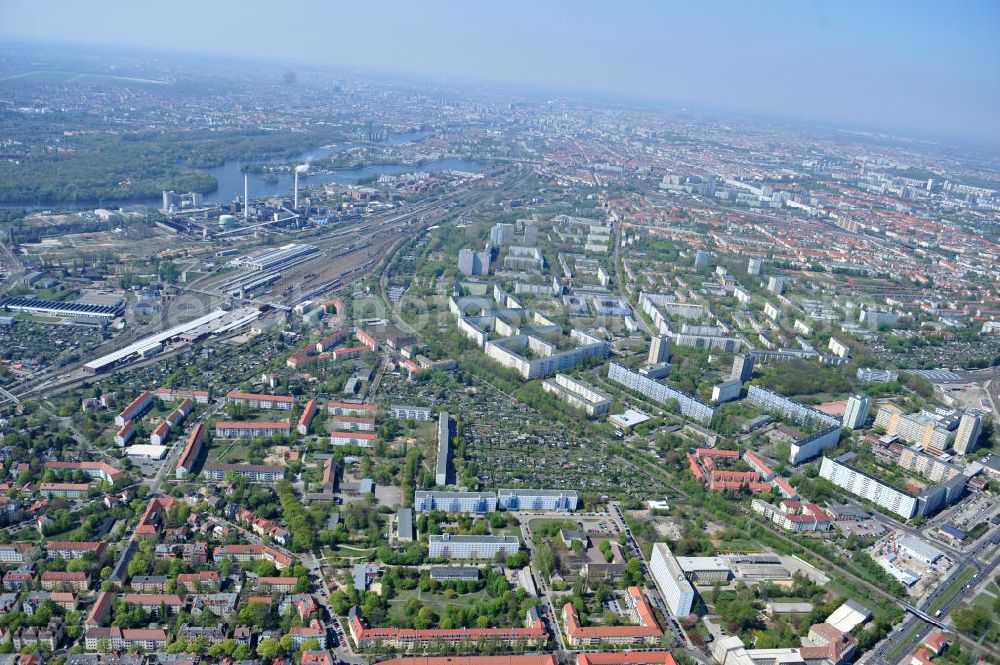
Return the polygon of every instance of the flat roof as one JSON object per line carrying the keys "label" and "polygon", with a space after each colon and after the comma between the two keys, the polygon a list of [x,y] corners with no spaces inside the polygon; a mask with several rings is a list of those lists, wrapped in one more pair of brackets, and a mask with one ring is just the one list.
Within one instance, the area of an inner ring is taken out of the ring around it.
{"label": "flat roof", "polygon": [[167,446],[147,444],[135,444],[125,449],[125,455],[130,456],[151,457],[158,459],[164,456],[168,450]]}
{"label": "flat roof", "polygon": [[626,411],[620,414],[612,414],[608,419],[625,427],[632,427],[647,420],[651,417],[640,411],[632,409],[627,409]]}
{"label": "flat roof", "polygon": [[210,313],[186,323],[181,324],[140,340],[118,350],[95,359],[85,364],[84,367],[92,370],[96,370],[119,361],[152,345],[166,341],[183,333],[194,329],[204,324],[209,323],[226,316],[229,312],[222,309],[218,309]]}
{"label": "flat roof", "polygon": [[707,556],[677,556],[676,559],[681,569],[686,572],[707,571],[729,572],[729,566],[721,557]]}

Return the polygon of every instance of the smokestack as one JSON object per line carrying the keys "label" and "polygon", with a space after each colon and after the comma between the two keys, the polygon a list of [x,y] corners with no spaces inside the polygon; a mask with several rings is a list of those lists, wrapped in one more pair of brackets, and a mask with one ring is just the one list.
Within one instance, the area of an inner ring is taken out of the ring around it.
{"label": "smokestack", "polygon": [[294,170],[294,202],[293,207],[296,211],[299,207],[298,202],[298,187],[299,173],[303,173],[309,170],[309,164],[298,165]]}
{"label": "smokestack", "polygon": [[249,221],[248,210],[248,175],[246,172],[244,175],[244,221],[247,222]]}

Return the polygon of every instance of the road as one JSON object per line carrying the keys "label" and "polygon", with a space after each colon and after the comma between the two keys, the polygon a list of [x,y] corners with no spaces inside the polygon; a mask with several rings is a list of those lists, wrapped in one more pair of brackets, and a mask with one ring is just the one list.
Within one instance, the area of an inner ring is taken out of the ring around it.
{"label": "road", "polygon": [[[1000,561],[1000,550],[995,551],[989,561],[984,563],[978,557],[994,547],[993,540],[1000,532],[1000,528],[994,528],[980,539],[975,547],[956,561],[951,573],[930,595],[925,597],[917,608],[930,615],[930,610],[945,595],[949,596],[940,607],[940,617],[946,617],[951,610],[967,597],[966,591],[990,576]],[[908,614],[906,620],[872,650],[865,655],[864,662],[876,665],[895,665],[900,658],[907,657],[935,626],[912,614]],[[979,644],[971,638],[952,632],[966,650],[978,648],[988,652],[995,657],[1000,657],[996,645]],[[951,588],[950,584],[970,567],[976,569],[976,578],[962,587]]]}
{"label": "road", "polygon": [[610,502],[609,507],[609,512],[615,520],[621,532],[625,534],[627,539],[627,544],[633,555],[641,561],[642,571],[644,578],[653,582],[652,588],[648,594],[654,605],[658,607],[663,615],[671,624],[665,628],[670,629],[674,636],[675,643],[686,647],[699,661],[708,662],[704,654],[694,648],[689,636],[680,624],[681,617],[677,617],[669,609],[664,601],[657,585],[649,570],[648,562],[638,543],[627,524],[618,502]]}
{"label": "road", "polygon": [[[536,585],[543,603],[543,617],[548,624],[551,632],[554,636],[560,651],[567,651],[566,645],[554,606],[551,599],[551,590],[547,585],[543,576],[539,574],[536,579]],[[532,535],[530,529],[530,516],[526,515],[519,519],[521,536],[529,555],[529,560],[533,559],[534,553]]]}

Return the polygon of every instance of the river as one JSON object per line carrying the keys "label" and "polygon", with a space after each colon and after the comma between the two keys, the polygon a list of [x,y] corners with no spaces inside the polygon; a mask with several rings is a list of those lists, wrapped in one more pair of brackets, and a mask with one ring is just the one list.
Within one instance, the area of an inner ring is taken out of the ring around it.
{"label": "river", "polygon": [[[483,164],[475,161],[452,158],[446,158],[425,163],[419,166],[394,164],[373,165],[355,169],[333,169],[323,173],[300,175],[300,188],[317,183],[354,184],[377,175],[413,172],[428,172],[438,170],[452,170],[478,172],[484,169]],[[216,167],[202,170],[214,177],[218,184],[217,189],[203,196],[204,203],[228,203],[236,196],[243,196],[244,181],[241,161],[233,160]],[[23,208],[27,210],[88,210],[98,207],[112,208],[142,206],[161,208],[162,198],[146,200],[83,202],[59,202],[37,205],[0,204],[0,208]],[[248,179],[250,199],[281,195],[291,196],[293,189],[293,173],[271,173],[270,183],[261,174],[250,173]],[[314,163],[321,162],[336,153],[357,145],[353,143],[338,143],[314,149],[288,160],[275,160],[275,163]],[[395,145],[419,141],[433,133],[427,130],[389,136],[387,143]]]}

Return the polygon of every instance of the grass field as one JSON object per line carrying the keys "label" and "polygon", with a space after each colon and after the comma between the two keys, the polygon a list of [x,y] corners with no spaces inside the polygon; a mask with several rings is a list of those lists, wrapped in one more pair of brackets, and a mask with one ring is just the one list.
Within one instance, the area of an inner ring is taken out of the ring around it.
{"label": "grass field", "polygon": [[246,460],[247,451],[245,446],[238,441],[226,441],[224,440],[214,444],[209,448],[206,461],[212,463],[227,463],[242,462]]}
{"label": "grass field", "polygon": [[431,607],[437,614],[449,606],[467,607],[472,603],[487,597],[486,591],[482,591],[466,594],[458,595],[451,599],[440,593],[429,593],[416,590],[405,590],[398,593],[396,597],[389,601],[390,605],[389,615],[392,622],[398,626],[407,620],[405,605],[411,598],[416,598],[423,604]]}

